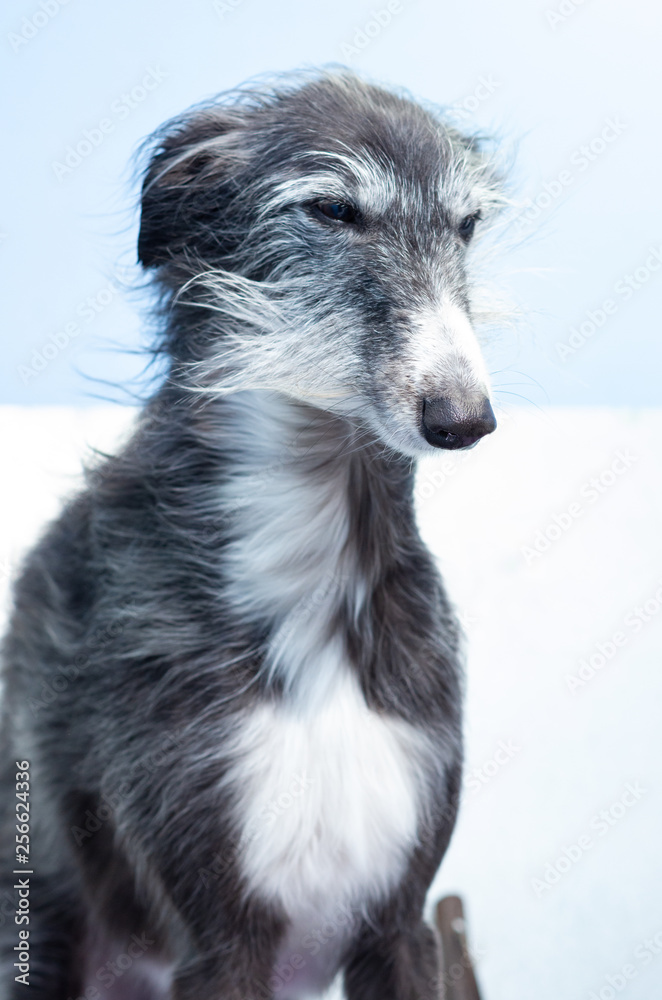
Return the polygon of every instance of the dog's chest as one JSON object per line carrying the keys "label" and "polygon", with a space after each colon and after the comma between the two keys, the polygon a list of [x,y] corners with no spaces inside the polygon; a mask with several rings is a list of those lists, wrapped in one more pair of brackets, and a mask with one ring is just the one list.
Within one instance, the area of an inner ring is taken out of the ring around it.
{"label": "dog's chest", "polygon": [[430,761],[426,739],[405,721],[386,717],[369,709],[353,674],[339,662],[336,676],[320,700],[265,704],[253,710],[238,730],[234,774],[243,873],[250,890],[263,899],[281,904],[293,920],[340,905],[356,906],[384,895],[401,876],[414,843],[425,800],[426,771]]}
{"label": "dog's chest", "polygon": [[[428,779],[437,766],[426,735],[402,719],[369,709],[347,654],[346,630],[358,619],[370,593],[370,567],[361,563],[352,506],[359,502],[352,491],[346,440],[325,423],[316,429],[307,424],[310,417],[272,399],[268,414],[254,406],[243,406],[237,416],[238,445],[257,412],[269,427],[279,429],[265,441],[281,441],[279,457],[258,451],[265,439],[258,426],[247,436],[242,465],[236,469],[223,495],[234,522],[234,536],[225,553],[226,598],[239,616],[247,620],[268,622],[272,629],[263,664],[264,676],[277,682],[281,697],[256,703],[236,722],[235,735],[227,744],[232,764],[229,777],[236,805],[240,864],[248,888],[262,899],[280,903],[295,924],[338,905],[356,906],[387,893],[402,874],[416,839],[418,825],[427,804]],[[259,471],[269,466],[268,480]]]}

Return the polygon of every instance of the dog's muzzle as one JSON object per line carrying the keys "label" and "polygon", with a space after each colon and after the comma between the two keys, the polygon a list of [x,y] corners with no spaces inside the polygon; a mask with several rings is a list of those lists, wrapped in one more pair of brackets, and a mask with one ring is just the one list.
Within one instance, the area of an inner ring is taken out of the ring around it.
{"label": "dog's muzzle", "polygon": [[471,447],[486,435],[492,433],[496,427],[496,419],[488,397],[481,396],[466,396],[462,398],[442,397],[422,401],[421,431],[427,442],[434,447],[451,450]]}

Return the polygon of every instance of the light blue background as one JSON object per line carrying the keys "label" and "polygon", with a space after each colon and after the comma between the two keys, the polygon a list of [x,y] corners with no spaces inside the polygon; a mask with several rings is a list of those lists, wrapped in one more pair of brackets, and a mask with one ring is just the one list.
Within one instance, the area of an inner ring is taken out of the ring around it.
{"label": "light blue background", "polygon": [[[124,382],[140,373],[144,360],[133,352],[146,342],[139,310],[145,296],[121,289],[120,280],[135,284],[135,192],[128,165],[138,141],[166,119],[194,102],[261,72],[344,61],[378,81],[406,86],[414,94],[442,104],[468,104],[467,125],[495,133],[516,155],[513,179],[518,199],[536,199],[566,169],[571,181],[533,223],[515,229],[515,248],[503,255],[501,280],[525,312],[516,335],[508,334],[489,353],[503,402],[525,398],[537,404],[657,405],[660,401],[660,271],[653,272],[628,299],[613,288],[649,258],[650,247],[662,247],[660,199],[660,8],[648,0],[589,0],[574,6],[571,0],[440,3],[433,0],[402,0],[400,13],[359,51],[343,49],[382,3],[235,0],[231,3],[116,0],[111,3],[69,0],[26,41],[16,38],[40,9],[39,0],[4,4],[0,29],[4,103],[0,261],[3,277],[3,363],[0,369],[0,402],[31,404],[56,403],[82,405],[122,394],[98,380]],[[58,180],[53,165],[104,117],[111,119],[112,129],[75,170]],[[580,349],[561,362],[556,347],[609,297],[617,309]],[[610,117],[627,126],[584,170],[576,150],[597,139]],[[130,110],[121,96],[138,85],[151,67],[166,76]],[[51,338],[73,321],[79,333],[68,345],[48,348],[44,370],[30,375]],[[105,305],[103,290],[111,280],[118,290]],[[493,81],[487,97],[480,80]],[[43,0],[53,10],[58,0]]]}

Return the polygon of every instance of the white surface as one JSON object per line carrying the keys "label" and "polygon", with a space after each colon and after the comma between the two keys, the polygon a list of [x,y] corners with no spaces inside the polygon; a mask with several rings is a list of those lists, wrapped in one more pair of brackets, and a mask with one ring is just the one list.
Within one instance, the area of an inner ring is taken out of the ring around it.
{"label": "white surface", "polygon": [[[417,489],[422,531],[437,555],[469,636],[467,719],[467,786],[458,828],[432,894],[459,891],[465,898],[484,1000],[567,1000],[624,995],[629,1000],[654,1000],[662,982],[662,875],[659,861],[662,812],[662,738],[660,734],[662,602],[649,605],[650,619],[637,628],[633,610],[650,599],[662,582],[661,460],[662,410],[515,410],[501,415],[499,431],[468,454],[441,457],[422,468]],[[76,472],[86,441],[107,448],[126,427],[132,413],[122,409],[6,408],[0,409],[0,461],[9,474],[2,498],[0,569],[4,588],[9,570],[76,482]],[[624,643],[588,683],[572,692],[566,679],[618,631]],[[577,516],[541,556],[526,558],[523,550],[574,503]],[[549,889],[537,894],[532,883],[571,846],[592,843]],[[596,476],[604,480],[595,500],[588,480]],[[628,784],[646,790],[636,798],[626,792]],[[491,773],[484,784],[474,770],[485,767]],[[629,457],[608,473],[619,451]],[[612,810],[604,824],[594,818],[604,809]]]}

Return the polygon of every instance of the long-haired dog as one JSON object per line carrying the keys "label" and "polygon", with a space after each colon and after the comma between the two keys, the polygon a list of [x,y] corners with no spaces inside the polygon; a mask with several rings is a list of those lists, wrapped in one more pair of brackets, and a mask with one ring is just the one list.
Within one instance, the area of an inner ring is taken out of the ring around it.
{"label": "long-haired dog", "polygon": [[416,529],[412,497],[415,459],[436,449],[468,448],[495,428],[485,367],[475,338],[467,246],[500,201],[498,178],[475,143],[414,102],[339,73],[297,78],[268,92],[248,90],[195,109],[165,126],[154,138],[143,186],[138,254],[160,291],[161,349],[169,358],[168,376],[144,409],[129,444],[88,472],[88,482],[30,555],[16,587],[14,615],[4,649],[2,998],[24,997],[26,971],[34,1000],[100,997],[247,1000],[316,996],[341,974],[349,1000],[433,998],[438,990],[435,939],[421,917],[426,894],[454,828],[461,773],[461,675],[458,628],[434,564]]}

